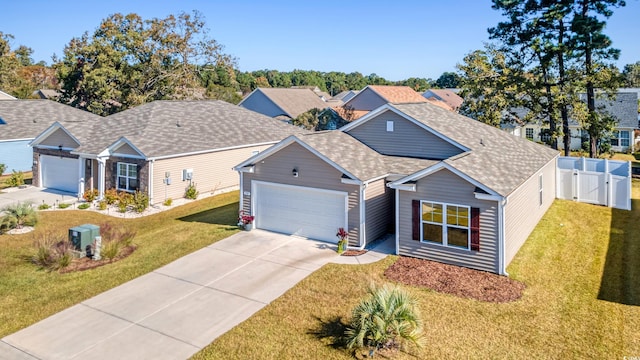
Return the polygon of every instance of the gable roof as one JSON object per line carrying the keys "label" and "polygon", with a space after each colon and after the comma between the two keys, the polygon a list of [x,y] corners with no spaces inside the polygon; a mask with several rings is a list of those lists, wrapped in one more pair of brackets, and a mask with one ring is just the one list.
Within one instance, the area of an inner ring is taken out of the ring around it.
{"label": "gable roof", "polygon": [[348,101],[349,100],[360,92],[359,90],[345,90],[335,95],[330,99],[334,100],[338,100],[344,102]]}
{"label": "gable roof", "polygon": [[[305,130],[266,116],[223,101],[216,100],[198,101],[178,101],[162,100],[145,104],[108,116],[91,128],[88,134],[84,134],[82,144],[74,153],[91,154],[99,154],[123,137],[147,158],[170,157],[185,154],[200,153],[232,148],[275,143],[290,135],[307,132]],[[84,141],[85,136],[91,141]]]}
{"label": "gable roof", "polygon": [[[617,92],[615,99],[610,100],[605,97],[596,96],[595,103],[596,108],[601,108],[614,117],[617,121],[616,127],[625,128],[638,128],[638,93],[633,91],[629,91],[625,92]],[[581,99],[586,102],[586,94],[581,94]]]}
{"label": "gable roof", "polygon": [[418,103],[427,101],[421,94],[415,91],[411,88],[407,86],[396,86],[374,85],[368,85],[367,87],[375,92],[383,98],[389,103]]}
{"label": "gable roof", "polygon": [[451,108],[456,110],[459,109],[463,102],[463,98],[458,95],[450,89],[430,89],[423,93],[424,98],[431,98],[435,96],[440,100],[448,104]]}
{"label": "gable roof", "polygon": [[52,123],[58,122],[66,127],[88,130],[93,124],[104,118],[97,115],[64,104],[49,100],[13,100],[11,101],[0,101],[0,140],[25,139],[32,139],[50,127]]}
{"label": "gable roof", "polygon": [[[387,110],[394,111],[412,121],[416,121],[452,140],[463,145],[471,150],[443,161],[447,164],[503,196],[507,196],[542,167],[559,155],[558,151],[513,135],[496,128],[456,113],[451,112],[430,104],[415,104],[387,105]],[[398,182],[416,180],[410,176]],[[357,121],[369,120],[364,118]]]}
{"label": "gable roof", "polygon": [[11,95],[0,90],[0,100],[16,100],[17,98]]}
{"label": "gable roof", "polygon": [[283,111],[283,115],[285,115],[292,119],[297,117],[301,114],[314,108],[323,109],[329,106],[312,90],[307,88],[256,88],[253,92],[246,96],[238,105],[241,106],[249,98],[257,92],[260,92]]}

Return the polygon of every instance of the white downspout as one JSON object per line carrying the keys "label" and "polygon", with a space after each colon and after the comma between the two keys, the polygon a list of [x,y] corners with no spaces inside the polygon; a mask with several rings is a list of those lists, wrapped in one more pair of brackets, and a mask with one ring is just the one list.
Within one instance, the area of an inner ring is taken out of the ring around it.
{"label": "white downspout", "polygon": [[499,248],[499,264],[500,274],[505,276],[509,276],[506,270],[506,256],[505,251],[506,243],[505,230],[506,232],[505,209],[508,201],[506,197],[504,199],[498,202],[498,211],[499,241],[498,240]]}
{"label": "white downspout", "polygon": [[97,198],[102,199],[104,198],[105,186],[105,176],[106,160],[107,159],[98,157],[97,159],[98,163],[98,190],[99,194]]}
{"label": "white downspout", "polygon": [[395,224],[396,222],[395,229],[395,254],[399,256],[399,241],[400,231],[399,210],[399,190],[397,187],[395,190]]}
{"label": "white downspout", "polygon": [[360,214],[360,246],[356,248],[363,251],[366,246],[366,211],[365,200],[367,183],[364,183],[360,185]]}
{"label": "white downspout", "polygon": [[154,196],[154,189],[153,185],[154,181],[154,165],[155,159],[152,159],[149,163],[149,174],[148,179],[149,187],[148,185],[149,204],[152,205],[154,204],[153,200]]}
{"label": "white downspout", "polygon": [[78,195],[77,193],[78,198],[81,198],[85,191],[85,179],[84,175],[85,171],[85,161],[87,160],[82,157],[78,157],[78,172],[79,170],[78,177],[79,181],[78,186]]}

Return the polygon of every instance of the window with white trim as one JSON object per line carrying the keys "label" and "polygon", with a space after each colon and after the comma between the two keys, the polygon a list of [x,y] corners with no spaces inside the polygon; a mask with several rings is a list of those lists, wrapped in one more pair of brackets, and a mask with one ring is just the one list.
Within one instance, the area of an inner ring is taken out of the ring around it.
{"label": "window with white trim", "polygon": [[446,246],[466,249],[470,249],[470,207],[466,206],[426,201],[421,201],[421,241],[440,244]]}
{"label": "window with white trim", "polygon": [[136,164],[117,162],[117,180],[116,182],[118,190],[130,191],[134,191],[138,189],[137,168]]}
{"label": "window with white trim", "polygon": [[525,129],[525,134],[527,139],[532,140],[533,140],[534,136],[534,129],[529,127]]}
{"label": "window with white trim", "polygon": [[612,134],[611,143],[612,146],[619,146],[628,147],[630,143],[630,132],[626,130],[622,130],[622,131],[615,130]]}

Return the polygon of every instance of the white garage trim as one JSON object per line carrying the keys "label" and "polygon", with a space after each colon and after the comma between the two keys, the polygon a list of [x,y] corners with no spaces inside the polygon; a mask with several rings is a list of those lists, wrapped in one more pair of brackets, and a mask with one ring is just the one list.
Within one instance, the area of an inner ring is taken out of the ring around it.
{"label": "white garage trim", "polygon": [[46,155],[40,155],[40,159],[39,163],[40,169],[40,173],[41,187],[60,190],[75,193],[77,193],[79,188],[79,182],[78,159]]}
{"label": "white garage trim", "polygon": [[[254,226],[258,228],[305,237],[313,239],[336,243],[338,239],[335,235],[339,227],[348,228],[348,192],[259,181],[252,181],[251,188],[251,215],[255,216]],[[314,214],[312,206],[319,206],[318,201],[311,204],[305,204],[304,201],[325,200],[324,205],[328,207],[326,211],[321,211]],[[277,203],[278,192],[282,195],[282,203]],[[314,219],[313,223],[309,223],[309,219]],[[287,208],[290,204],[291,208]]]}

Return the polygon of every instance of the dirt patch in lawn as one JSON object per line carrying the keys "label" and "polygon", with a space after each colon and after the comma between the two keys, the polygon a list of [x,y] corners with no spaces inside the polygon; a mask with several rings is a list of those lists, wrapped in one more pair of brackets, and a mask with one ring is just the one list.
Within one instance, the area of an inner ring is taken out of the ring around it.
{"label": "dirt patch in lawn", "polygon": [[390,279],[408,285],[424,287],[440,292],[487,302],[503,303],[518,300],[526,287],[523,283],[506,277],[490,273],[426,260],[407,257],[400,257],[395,263],[385,270],[385,276]]}
{"label": "dirt patch in lawn", "polygon": [[108,259],[104,258],[100,260],[94,260],[90,258],[86,257],[75,259],[72,261],[70,265],[60,270],[60,273],[67,273],[71,272],[88,270],[112,263],[125,258],[133,253],[136,249],[136,245],[131,245],[124,248],[120,251],[119,255],[112,259]]}

